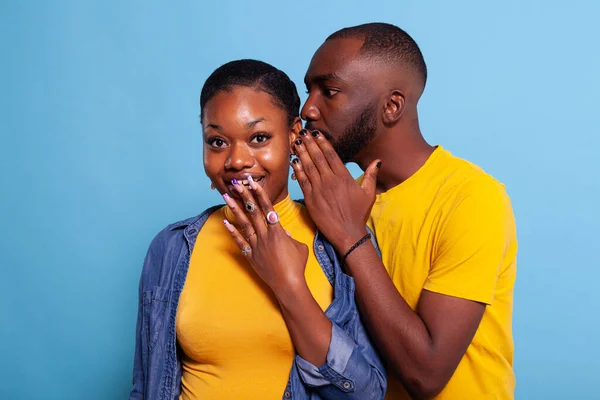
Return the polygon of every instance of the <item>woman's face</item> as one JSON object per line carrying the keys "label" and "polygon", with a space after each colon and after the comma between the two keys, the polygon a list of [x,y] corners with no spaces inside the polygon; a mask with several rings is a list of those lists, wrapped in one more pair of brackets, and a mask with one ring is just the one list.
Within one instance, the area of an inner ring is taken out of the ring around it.
{"label": "woman's face", "polygon": [[230,92],[224,91],[218,93],[207,102],[203,111],[204,164],[206,174],[221,194],[227,193],[231,196],[239,199],[239,194],[234,189],[232,183],[234,179],[248,187],[248,175],[262,186],[274,204],[284,199],[289,194],[287,190],[291,139],[302,129],[300,119],[296,120],[290,130],[286,112],[273,103],[269,94],[252,88],[236,86]]}

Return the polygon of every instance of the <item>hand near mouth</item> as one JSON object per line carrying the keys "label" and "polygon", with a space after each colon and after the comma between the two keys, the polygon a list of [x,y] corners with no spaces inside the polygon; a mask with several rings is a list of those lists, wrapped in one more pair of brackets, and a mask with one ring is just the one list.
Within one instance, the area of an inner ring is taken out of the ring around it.
{"label": "hand near mouth", "polygon": [[375,159],[365,171],[364,178],[361,186],[356,182],[340,159],[330,142],[318,131],[309,132],[305,130],[294,143],[294,148],[298,156],[292,163],[296,179],[303,193],[306,206],[313,220],[319,229],[335,247],[339,254],[346,254],[353,244],[367,233],[366,228],[366,223],[376,197],[376,182],[381,162]]}
{"label": "hand near mouth", "polygon": [[263,188],[248,175],[248,186],[244,185],[235,179],[232,180],[232,186],[241,198],[241,202],[226,194],[222,196],[235,216],[238,223],[238,228],[225,219],[224,223],[234,240],[257,273],[276,294],[279,289],[288,290],[290,285],[295,285],[301,282],[305,283],[304,272],[308,256],[308,249],[306,245],[295,240],[289,236],[278,221],[278,217],[269,198]]}

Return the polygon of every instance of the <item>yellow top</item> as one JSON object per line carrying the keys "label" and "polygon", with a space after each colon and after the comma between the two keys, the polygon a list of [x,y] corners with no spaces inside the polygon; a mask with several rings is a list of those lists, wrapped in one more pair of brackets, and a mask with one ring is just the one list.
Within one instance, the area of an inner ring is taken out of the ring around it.
{"label": "yellow top", "polygon": [[[223,218],[235,221],[229,209],[224,208],[213,213],[199,232],[191,258],[188,274],[179,302],[176,325],[178,342],[183,351],[182,360],[183,368],[181,400],[204,399],[281,399],[286,387],[295,354],[291,338],[277,302],[269,287],[262,281],[242,255],[223,224]],[[316,229],[305,207],[294,202],[288,197],[275,206],[283,226],[297,240],[309,246],[309,255],[305,274],[309,288],[321,308],[325,310],[332,301],[333,289],[316,258],[313,249],[313,242]]]}
{"label": "yellow top", "polygon": [[[515,222],[510,202],[503,185],[475,165],[454,156],[448,151],[438,146],[425,164],[414,175],[399,185],[377,196],[368,225],[374,230],[381,250],[383,262],[399,292],[412,308],[416,308],[422,289],[488,304],[479,328],[461,362],[446,387],[435,399],[514,399],[515,378],[512,367],[513,361],[512,319],[513,291],[516,273],[517,240]],[[390,374],[387,399],[410,399],[398,380]]]}

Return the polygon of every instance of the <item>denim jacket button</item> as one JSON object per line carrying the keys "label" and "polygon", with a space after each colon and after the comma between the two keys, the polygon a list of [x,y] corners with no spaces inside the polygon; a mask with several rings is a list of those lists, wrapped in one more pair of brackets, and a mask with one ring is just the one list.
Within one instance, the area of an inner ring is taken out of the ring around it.
{"label": "denim jacket button", "polygon": [[324,246],[323,245],[319,245],[318,248],[319,251],[323,251],[324,250]]}
{"label": "denim jacket button", "polygon": [[351,383],[347,381],[343,383],[343,387],[346,389],[350,389],[352,385],[351,384]]}
{"label": "denim jacket button", "polygon": [[289,391],[285,391],[284,396],[287,400],[288,399],[291,397],[291,393]]}

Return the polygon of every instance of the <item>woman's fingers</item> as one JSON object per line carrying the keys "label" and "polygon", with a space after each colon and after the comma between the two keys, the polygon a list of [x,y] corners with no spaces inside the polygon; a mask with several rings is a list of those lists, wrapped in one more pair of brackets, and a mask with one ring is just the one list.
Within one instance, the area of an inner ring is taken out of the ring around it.
{"label": "woman's fingers", "polygon": [[265,232],[266,232],[265,217],[261,210],[259,205],[255,199],[253,195],[244,185],[240,183],[236,180],[232,180],[234,188],[238,193],[242,200],[242,205],[244,209],[244,212],[247,216],[252,224],[255,231],[259,236]]}
{"label": "woman's fingers", "polygon": [[253,245],[255,242],[257,233],[253,225],[248,218],[237,201],[232,198],[227,194],[224,194],[223,197],[226,203],[233,213],[238,223],[239,231],[250,245]]}
{"label": "woman's fingers", "polygon": [[240,233],[233,224],[232,224],[226,219],[223,221],[225,226],[230,233],[234,241],[238,246],[245,257],[250,257],[252,251],[252,247],[249,244]]}
{"label": "woman's fingers", "polygon": [[273,206],[267,194],[261,186],[255,182],[249,176],[249,184],[255,195],[256,200],[257,200],[267,224],[272,227],[276,226],[281,227],[279,223],[279,215],[275,211]]}

